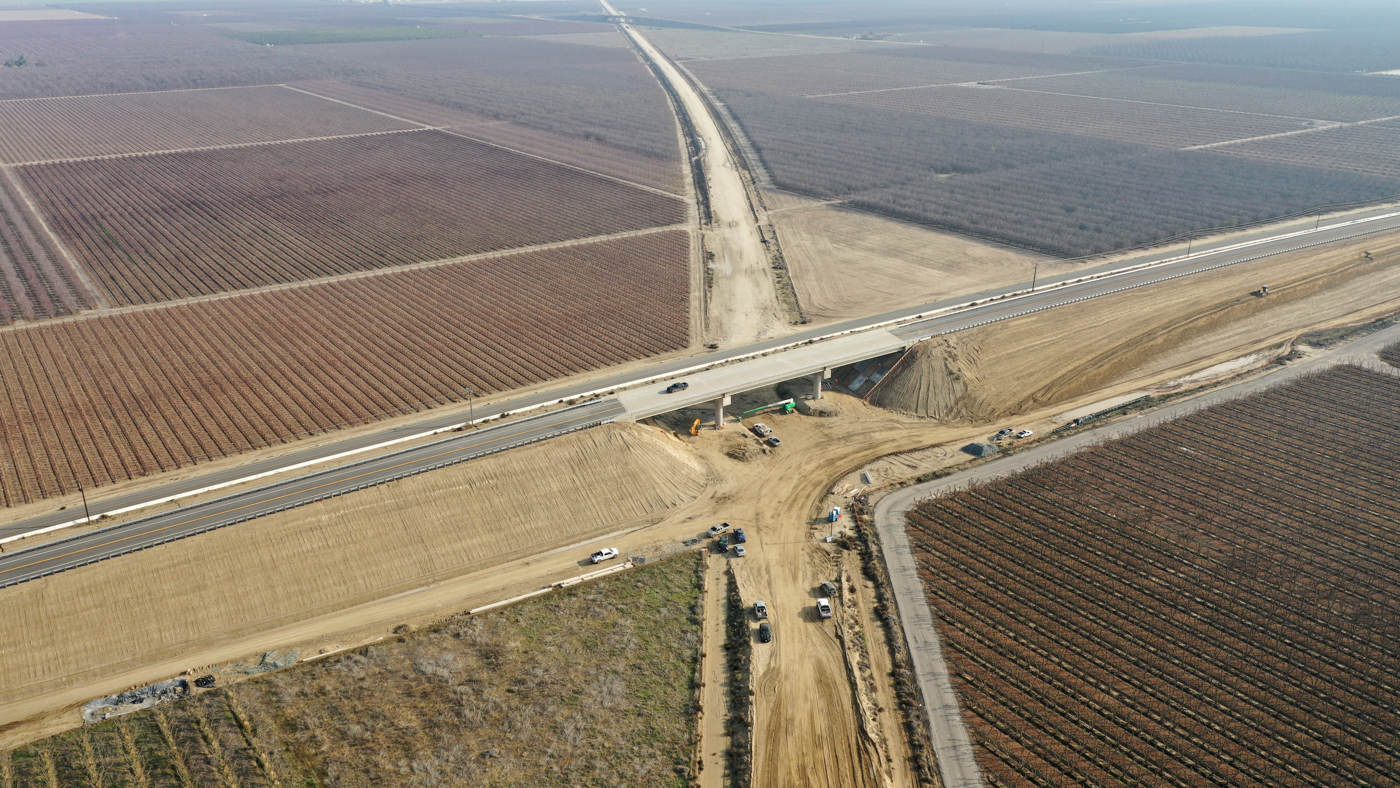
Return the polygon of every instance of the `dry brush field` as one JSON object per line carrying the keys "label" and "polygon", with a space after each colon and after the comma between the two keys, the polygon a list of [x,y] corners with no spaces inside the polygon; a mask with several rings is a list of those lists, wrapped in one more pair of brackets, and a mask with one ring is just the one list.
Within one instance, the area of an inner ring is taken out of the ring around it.
{"label": "dry brush field", "polygon": [[1400,772],[1400,728],[1395,711],[1400,698],[1400,571],[1394,469],[1400,461],[1392,437],[1400,427],[1400,380],[1357,368],[1341,367],[1308,379],[1205,411],[997,482],[926,502],[910,515],[909,532],[984,776],[991,785],[1147,785],[1268,784],[1286,786],[1386,785]]}
{"label": "dry brush field", "polygon": [[299,139],[411,129],[413,125],[278,86],[42,99],[0,101],[0,161],[14,163]]}
{"label": "dry brush field", "polygon": [[84,785],[208,788],[312,785],[649,786],[676,788],[688,785],[695,733],[695,685],[701,633],[701,559],[696,552],[611,579],[576,587],[490,613],[453,616],[425,630],[48,739],[0,756],[0,783],[6,788],[49,788]]}
{"label": "dry brush field", "polygon": [[68,491],[176,468],[317,432],[463,399],[466,385],[480,396],[681,348],[688,342],[689,291],[688,236],[681,230],[259,294],[77,320],[0,333],[0,499],[7,506]]}
{"label": "dry brush field", "polygon": [[435,130],[366,137],[148,156],[32,165],[17,169],[58,233],[116,304],[138,304],[343,274],[516,247],[678,223],[686,217],[684,202]]}

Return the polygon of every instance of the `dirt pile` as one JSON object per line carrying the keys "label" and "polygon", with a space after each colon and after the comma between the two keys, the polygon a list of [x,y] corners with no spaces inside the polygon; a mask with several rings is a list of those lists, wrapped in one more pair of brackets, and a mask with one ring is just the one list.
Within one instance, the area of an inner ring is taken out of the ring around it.
{"label": "dirt pile", "polygon": [[874,404],[895,410],[947,421],[961,421],[969,418],[972,401],[969,395],[970,375],[978,368],[976,347],[955,336],[935,338],[913,346],[870,393],[867,399]]}
{"label": "dirt pile", "polygon": [[[1246,352],[1283,341],[1300,330],[1352,315],[1381,310],[1400,298],[1400,233],[1367,237],[1351,244],[1278,256],[1042,312],[922,343],[912,348],[866,398],[880,407],[951,422],[988,421],[1062,403],[1130,381],[1142,382],[1185,367],[1210,365],[1220,354]],[[1250,294],[1263,282],[1270,286],[1266,298]]]}
{"label": "dirt pile", "polygon": [[[706,466],[677,441],[638,425],[609,425],[302,508],[6,590],[0,638],[26,647],[0,650],[0,705],[55,689],[65,680],[99,679],[129,667],[185,654],[193,643],[264,630],[649,522],[701,495],[708,482]],[[73,637],[74,632],[103,632],[103,637]]]}

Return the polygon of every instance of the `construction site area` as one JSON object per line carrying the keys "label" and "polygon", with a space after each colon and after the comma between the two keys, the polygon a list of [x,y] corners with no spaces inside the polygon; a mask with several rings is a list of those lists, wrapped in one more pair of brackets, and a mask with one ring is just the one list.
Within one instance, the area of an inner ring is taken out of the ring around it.
{"label": "construction site area", "polygon": [[[1201,735],[1235,698],[1213,699],[1161,735],[1220,744],[1188,765],[1128,740],[1208,668],[1160,686],[1074,653],[1085,686],[1067,701],[1042,655],[1067,647],[1043,610],[1077,611],[1034,560],[1045,522],[1056,522],[1055,549],[1086,562],[1056,504],[997,499],[980,491],[1077,457],[1088,466],[1064,474],[1091,488],[1110,451],[1179,470],[1201,501],[1178,502],[1139,472],[1110,559],[1172,584],[1145,545],[1220,564],[1210,583],[1270,561],[1189,519],[1219,525],[1203,440],[1145,437],[1157,455],[1123,440],[1258,394],[1274,398],[1242,409],[1266,429],[1289,402],[1345,395],[1355,413],[1390,401],[1400,332],[1400,208],[1361,174],[1315,176],[1333,203],[1298,207],[1280,192],[1261,220],[1179,228],[1180,208],[1135,247],[1067,223],[1054,243],[1023,243],[1026,230],[907,209],[909,197],[1000,177],[992,168],[879,184],[855,165],[831,166],[832,185],[812,175],[758,110],[843,114],[904,86],[883,38],[651,25],[638,9],[567,2],[533,16],[470,6],[484,17],[424,17],[411,30],[370,10],[342,30],[311,29],[321,11],[249,21],[221,54],[249,74],[289,74],[277,100],[305,102],[383,161],[366,179],[434,178],[431,155],[407,169],[385,161],[427,138],[522,194],[555,228],[473,192],[497,235],[457,236],[445,211],[420,233],[401,215],[375,229],[405,246],[392,260],[363,238],[352,271],[286,265],[224,286],[163,273],[119,299],[88,282],[43,316],[39,295],[12,298],[17,319],[0,329],[1,361],[28,372],[74,335],[95,349],[54,372],[8,380],[7,496],[0,532],[0,788],[91,786],[584,785],[720,788],[958,788],[1034,784],[1038,768],[1072,784],[1093,769],[1105,784],[1167,784],[1334,773],[1357,785],[1395,760],[1393,747],[1378,744],[1352,760],[1296,743],[1281,757],[1249,738],[1272,721]],[[46,255],[30,278],[85,271],[87,249],[135,283],[147,279],[117,235],[164,249],[144,232],[44,225],[66,180],[28,202],[24,178],[66,166],[77,175],[170,160],[193,171],[205,155],[263,194],[279,177],[229,149],[342,143],[234,128],[195,152],[114,138],[90,157],[0,165],[15,235]],[[1369,596],[1336,603],[1338,623],[1307,607],[1305,636],[1343,632],[1363,678],[1349,683],[1308,661],[1309,709],[1338,736],[1363,736],[1339,703],[1393,679],[1393,656],[1362,630],[1393,631],[1394,592],[1367,587]],[[915,62],[910,78],[1029,79],[1116,61],[1102,55],[942,52]],[[1284,668],[1249,684],[1256,708],[1282,697],[1288,634],[1234,615],[1220,655],[1261,654]],[[551,130],[552,118],[454,94],[468,78],[529,84],[588,133]],[[986,137],[1024,156],[1090,156],[1088,141],[1035,131],[1035,148],[936,116],[970,161]],[[982,559],[1032,567],[996,583],[961,567],[971,538],[954,526],[975,511],[999,546]],[[240,366],[229,373],[185,327],[215,310],[248,330],[224,349]],[[1380,484],[1370,482],[1343,544],[1390,545],[1395,529],[1374,514]],[[1321,599],[1318,577],[1300,571],[1277,604],[1278,620]],[[531,70],[548,53],[550,67],[614,103],[583,106]],[[1259,440],[1258,484],[1289,483],[1269,450],[1309,453],[1311,444]],[[164,113],[252,112],[203,97],[148,99]],[[97,351],[142,361],[97,413],[107,362]],[[1263,111],[1211,134],[1296,133]],[[827,93],[820,60],[840,56],[852,90]],[[1154,650],[1150,626],[1136,624],[1113,648]],[[1341,460],[1317,463],[1318,488],[1347,477]],[[1093,595],[1084,618],[1112,620],[1111,602]],[[1130,132],[1108,124],[1094,133],[1126,149]],[[1366,480],[1387,462],[1384,448],[1366,449]],[[733,81],[747,58],[762,89]],[[1051,628],[1039,657],[1017,649]],[[1292,717],[1278,738],[1313,735]],[[1327,583],[1349,582],[1326,553]],[[1367,707],[1365,737],[1386,727]],[[881,124],[914,122],[884,106]]]}

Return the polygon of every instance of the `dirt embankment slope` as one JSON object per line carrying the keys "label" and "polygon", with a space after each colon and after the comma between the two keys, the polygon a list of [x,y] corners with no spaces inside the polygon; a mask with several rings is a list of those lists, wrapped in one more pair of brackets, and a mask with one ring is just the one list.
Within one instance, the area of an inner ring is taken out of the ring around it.
{"label": "dirt embankment slope", "polygon": [[[673,440],[647,427],[613,424],[269,517],[2,591],[5,612],[0,627],[0,725],[54,705],[39,696],[63,691],[66,686],[89,684],[96,696],[102,680],[139,666],[148,666],[319,615],[624,529],[644,525],[701,496],[709,482],[707,467]],[[571,566],[580,556],[564,556],[560,570],[576,574],[587,570]]]}
{"label": "dirt embankment slope", "polygon": [[[1306,250],[1134,290],[930,340],[912,349],[869,396],[872,403],[899,411],[956,422],[988,421],[1064,402],[1133,381],[1146,381],[1169,370],[1279,343],[1301,329],[1367,313],[1380,313],[1400,303],[1400,232],[1359,239],[1347,244]],[[1263,299],[1249,294],[1265,283],[1270,294]]]}

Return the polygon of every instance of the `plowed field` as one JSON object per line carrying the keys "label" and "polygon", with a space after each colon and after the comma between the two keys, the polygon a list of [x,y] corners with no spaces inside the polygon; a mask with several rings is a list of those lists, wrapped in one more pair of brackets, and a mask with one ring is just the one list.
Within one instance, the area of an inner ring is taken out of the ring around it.
{"label": "plowed field", "polygon": [[677,223],[686,216],[685,202],[441,132],[423,131],[336,140],[25,166],[17,169],[58,233],[117,305],[148,303]]}
{"label": "plowed field", "polygon": [[1394,490],[1400,411],[1400,380],[1347,365],[1299,382],[1207,410],[998,482],[922,503],[909,518],[909,532],[984,776],[990,785],[1268,785],[1291,786],[1393,785],[1399,772],[1400,632],[1400,528]]}
{"label": "plowed field", "polygon": [[293,289],[103,316],[0,333],[0,495],[7,506],[63,492],[172,469],[317,432],[466,398],[462,388],[469,385],[479,396],[684,347],[688,339],[688,235],[681,230]]}

